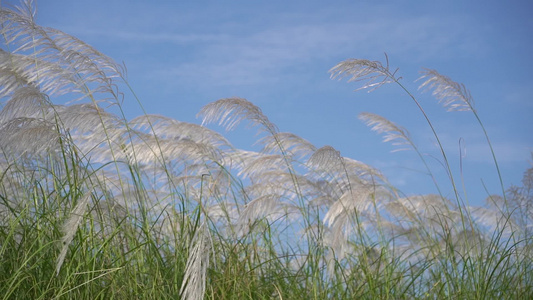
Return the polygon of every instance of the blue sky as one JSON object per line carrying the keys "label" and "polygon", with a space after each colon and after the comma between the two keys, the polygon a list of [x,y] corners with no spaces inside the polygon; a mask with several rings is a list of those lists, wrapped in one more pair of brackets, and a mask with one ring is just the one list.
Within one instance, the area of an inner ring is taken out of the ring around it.
{"label": "blue sky", "polygon": [[[371,93],[363,91],[354,92],[358,84],[329,79],[328,70],[340,61],[350,58],[382,60],[386,51],[392,68],[398,68],[403,84],[415,94],[427,111],[448,152],[456,178],[460,178],[459,148],[460,140],[467,155],[463,157],[463,173],[470,202],[479,204],[486,196],[482,181],[490,193],[500,192],[493,162],[482,132],[473,115],[466,112],[446,112],[430,94],[417,91],[419,72],[422,67],[435,69],[468,87],[474,99],[476,107],[494,145],[506,185],[520,183],[523,171],[530,166],[533,147],[533,88],[531,72],[533,68],[533,19],[529,17],[533,7],[531,1],[218,1],[152,1],[96,0],[89,1],[47,0],[38,2],[38,21],[41,25],[54,27],[80,38],[127,67],[128,79],[148,113],[161,114],[182,121],[200,123],[195,116],[203,105],[221,98],[239,96],[256,103],[279,129],[300,135],[317,146],[331,145],[347,156],[379,168],[405,193],[436,193],[429,178],[421,173],[424,167],[413,151],[389,152],[395,149],[357,119],[359,112],[370,112],[379,114],[408,129],[422,151],[438,159],[428,158],[438,176],[446,176],[438,162],[439,154],[424,119],[407,95],[394,85],[385,86]],[[255,131],[241,128],[227,135],[236,146],[249,149],[255,140]],[[135,99],[126,93],[124,108],[129,118],[142,114]],[[444,186],[445,194],[451,196],[448,186]],[[224,129],[212,125],[218,132]]]}

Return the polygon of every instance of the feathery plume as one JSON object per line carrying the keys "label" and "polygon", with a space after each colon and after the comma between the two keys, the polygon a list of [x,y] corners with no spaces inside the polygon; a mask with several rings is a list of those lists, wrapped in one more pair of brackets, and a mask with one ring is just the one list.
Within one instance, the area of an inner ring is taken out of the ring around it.
{"label": "feathery plume", "polygon": [[278,132],[277,127],[272,123],[268,119],[262,112],[261,109],[245,99],[241,98],[224,98],[208,104],[201,109],[198,115],[203,115],[202,126],[214,122],[218,122],[218,124],[225,127],[229,131],[235,128],[238,124],[244,120],[247,120],[251,122],[251,126],[263,126],[262,130],[265,130],[271,134]]}
{"label": "feathery plume", "polygon": [[221,147],[231,148],[230,142],[220,134],[203,126],[185,122],[181,122],[164,116],[156,115],[142,115],[131,120],[129,123],[132,128],[140,130],[145,129],[151,133],[161,138],[177,140],[188,139],[197,143],[206,144],[211,146],[220,148]]}
{"label": "feathery plume", "polygon": [[31,83],[30,79],[23,76],[25,75],[17,68],[16,69],[15,65],[18,61],[15,56],[7,52],[0,48],[0,98],[6,97],[15,91],[22,86],[30,85]]}
{"label": "feathery plume", "polygon": [[347,216],[351,214],[354,216],[359,214],[368,212],[374,202],[370,199],[373,194],[374,190],[369,188],[360,188],[354,192],[348,191],[341,196],[329,209],[325,216],[323,221],[325,225],[332,226],[338,219],[345,220],[352,220],[356,218],[338,218],[341,216]]}
{"label": "feathery plume", "polygon": [[262,218],[268,218],[274,216],[279,216],[283,209],[283,204],[281,203],[278,195],[272,194],[274,195],[267,195],[261,196],[251,201],[244,206],[242,211],[241,211],[238,223],[240,230],[239,230],[241,234],[245,234],[250,226]]}
{"label": "feathery plume", "polygon": [[372,61],[364,59],[352,59],[346,60],[338,64],[329,70],[332,79],[339,79],[349,77],[348,82],[352,82],[367,81],[359,88],[355,91],[370,88],[369,92],[374,90],[385,84],[393,81],[396,71],[391,73],[389,69],[388,57],[385,53],[386,63],[385,67],[380,61]]}
{"label": "feathery plume", "polygon": [[309,166],[319,170],[324,170],[327,172],[337,172],[344,169],[343,160],[341,156],[339,151],[332,147],[327,145],[320,148],[314,152],[312,156],[308,159],[307,164]]}
{"label": "feathery plume", "polygon": [[[91,96],[96,92],[109,93],[113,99],[117,99],[118,95],[113,80],[117,78],[123,78],[124,69],[111,59],[77,38],[56,29],[38,26],[35,22],[35,6],[31,0],[27,0],[14,10],[4,8],[0,10],[0,21],[2,25],[0,32],[4,37],[7,44],[12,44],[16,47],[12,54],[22,54],[18,56],[10,55],[9,64],[1,62],[0,69],[10,66],[18,74],[28,82],[35,82],[41,85],[41,90],[47,93],[60,92],[58,93],[78,92],[85,96]],[[32,55],[25,56],[28,51]]]}
{"label": "feathery plume", "polygon": [[63,105],[54,105],[54,115],[52,115],[48,118],[55,118],[50,121],[55,121],[56,116],[65,129],[77,137],[82,137],[91,134],[98,135],[96,136],[91,136],[96,139],[99,137],[103,140],[113,138],[110,134],[118,129],[125,129],[124,121],[115,115],[104,110],[97,102]]}
{"label": "feathery plume", "polygon": [[47,119],[53,108],[53,104],[49,100],[47,95],[41,92],[36,88],[32,86],[23,86],[16,89],[9,101],[6,102],[0,113],[0,124],[5,123],[16,118],[34,118]]}
{"label": "feathery plume", "polygon": [[183,299],[196,300],[204,299],[203,298],[205,292],[207,277],[207,270],[209,263],[211,253],[212,243],[210,240],[209,230],[203,222],[196,231],[196,234],[191,243],[191,247],[189,251],[189,255],[187,261],[184,278],[180,290],[180,295]]}
{"label": "feathery plume", "polygon": [[515,222],[513,218],[506,215],[503,210],[502,210],[493,206],[491,208],[485,207],[469,207],[469,210],[472,217],[478,225],[484,226],[491,231],[497,230],[508,236],[514,233],[516,234],[520,232],[520,227]]}
{"label": "feathery plume", "polygon": [[425,80],[419,87],[418,89],[433,90],[432,95],[436,97],[443,106],[447,108],[448,111],[475,111],[473,98],[468,90],[464,85],[453,81],[449,77],[439,74],[437,71],[429,69],[425,69],[420,73],[424,74],[417,80]]}
{"label": "feathery plume", "polygon": [[243,165],[242,170],[237,174],[244,179],[247,178],[251,178],[255,180],[262,174],[268,172],[285,172],[287,169],[283,155],[261,155],[254,160],[249,160]]}
{"label": "feathery plume", "polygon": [[387,181],[386,180],[385,176],[377,169],[369,165],[357,160],[346,157],[343,157],[343,162],[347,171],[351,174],[355,175],[361,179],[365,178],[374,184],[378,183],[375,181],[377,180]]}
{"label": "feathery plume", "polygon": [[306,140],[294,134],[286,132],[280,132],[275,134],[266,136],[259,141],[258,143],[262,144],[263,146],[262,152],[266,153],[279,152],[282,148],[286,155],[292,157],[296,155],[300,157],[305,157],[311,155],[316,151],[316,147],[312,144]]}
{"label": "feathery plume", "polygon": [[29,157],[44,156],[59,150],[59,144],[60,136],[54,124],[41,119],[29,118],[16,118],[0,125],[0,150],[6,153],[14,154],[18,157]]}
{"label": "feathery plume", "polygon": [[[409,133],[406,129],[399,126],[385,118],[376,114],[364,112],[358,116],[367,126],[371,127],[371,130],[375,131],[380,134],[385,133],[384,137],[383,142],[388,142],[393,141],[392,145],[398,146],[407,145],[413,146]],[[408,150],[405,148],[401,148],[399,149],[393,150],[393,152],[397,151]]]}
{"label": "feathery plume", "polygon": [[91,192],[89,191],[84,194],[78,201],[78,202],[72,211],[68,219],[63,226],[63,232],[64,234],[61,240],[62,246],[61,251],[58,257],[56,267],[56,274],[59,274],[59,272],[63,263],[68,250],[69,245],[73,239],[76,232],[87,209],[88,204],[91,198]]}
{"label": "feathery plume", "polygon": [[329,178],[330,184],[335,184],[336,189],[342,193],[348,189],[350,189],[352,184],[361,184],[368,180],[372,185],[375,184],[377,179],[384,180],[385,178],[375,169],[359,161],[341,156],[339,151],[330,146],[324,146],[313,153],[306,163],[306,166],[311,170],[311,174],[308,176],[316,176],[324,179]]}
{"label": "feathery plume", "polygon": [[63,95],[69,93],[81,93],[86,82],[83,78],[79,78],[73,75],[72,71],[64,68],[55,61],[50,62],[40,57],[31,57],[19,54],[10,54],[0,49],[0,77],[2,80],[2,87],[0,90],[0,97],[6,96],[12,93],[23,85],[38,86],[41,91],[50,95]]}

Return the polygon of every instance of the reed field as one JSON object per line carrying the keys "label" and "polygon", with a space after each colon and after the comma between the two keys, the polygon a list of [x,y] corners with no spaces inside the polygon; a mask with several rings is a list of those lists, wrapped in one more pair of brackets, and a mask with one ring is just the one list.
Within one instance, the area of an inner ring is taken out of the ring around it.
{"label": "reed field", "polygon": [[[533,299],[533,165],[526,166],[521,186],[504,186],[490,141],[467,87],[433,70],[423,69],[419,92],[406,89],[386,56],[382,62],[355,58],[341,62],[329,70],[333,79],[342,79],[363,90],[379,89],[383,84],[394,86],[399,96],[414,103],[426,120],[440,153],[439,159],[449,175],[445,183],[434,179],[434,194],[404,195],[376,168],[345,156],[331,146],[317,147],[302,137],[280,130],[254,103],[242,98],[224,98],[201,107],[198,124],[183,122],[160,115],[146,114],[127,120],[121,107],[140,104],[126,78],[125,68],[84,42],[61,31],[36,24],[32,1],[22,1],[17,8],[2,5],[0,12],[2,42],[0,56],[0,299]],[[453,176],[447,156],[431,121],[416,96],[424,91],[432,94],[450,114],[465,110],[477,121],[494,159],[494,171],[501,181],[501,194],[487,197],[483,206],[473,206],[460,194],[460,179]],[[376,114],[362,113],[358,117],[386,141],[418,154],[430,177],[434,172],[406,129]],[[256,151],[235,148],[224,135],[204,126],[217,123],[225,130],[246,126],[262,150]],[[452,185],[451,197],[441,190]]]}

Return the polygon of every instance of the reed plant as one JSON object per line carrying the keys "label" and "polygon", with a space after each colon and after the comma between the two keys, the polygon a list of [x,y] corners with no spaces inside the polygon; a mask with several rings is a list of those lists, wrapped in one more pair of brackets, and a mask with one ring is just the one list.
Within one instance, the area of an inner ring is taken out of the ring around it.
{"label": "reed plant", "polygon": [[[416,97],[402,83],[388,63],[358,59],[343,61],[331,70],[332,77],[364,82],[362,88],[376,89],[385,84],[394,84],[420,109],[438,144],[444,168],[449,172],[448,182],[439,182],[406,129],[373,113],[361,113],[360,118],[387,140],[416,151],[435,184],[435,194],[404,196],[378,169],[343,155],[331,146],[318,147],[295,134],[280,131],[256,105],[243,98],[220,99],[200,109],[201,124],[182,122],[165,116],[145,114],[129,120],[122,114],[122,105],[130,105],[130,97],[139,102],[127,81],[125,68],[84,42],[57,29],[43,27],[35,23],[35,10],[31,0],[25,0],[16,8],[1,6],[0,17],[3,46],[0,52],[0,291],[1,299],[119,299],[136,298],[159,299],[447,299],[530,299],[533,295],[532,239],[531,241],[533,168],[526,170],[522,186],[504,188],[494,152],[494,162],[502,187],[502,194],[490,196],[484,206],[474,207],[461,198],[445,151],[434,126]],[[424,70],[420,87],[431,91],[449,110],[468,110],[479,121],[491,149],[490,141],[467,88],[433,70]],[[230,130],[242,123],[256,130],[261,151],[237,149],[223,135],[205,126],[214,122]],[[443,191],[451,184],[453,199],[445,197]]]}

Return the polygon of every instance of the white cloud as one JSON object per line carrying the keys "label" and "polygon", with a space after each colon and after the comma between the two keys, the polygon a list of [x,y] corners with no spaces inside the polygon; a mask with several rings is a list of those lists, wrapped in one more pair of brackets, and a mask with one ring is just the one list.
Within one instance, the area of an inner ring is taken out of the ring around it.
{"label": "white cloud", "polygon": [[[441,119],[433,123],[439,130],[439,138],[449,158],[455,162],[459,162],[459,156],[462,155],[464,161],[479,163],[493,164],[494,160],[488,143],[480,126],[474,122],[470,123],[456,123],[451,115],[448,113],[448,120]],[[496,124],[486,123],[485,124],[489,131],[489,137],[497,160],[499,164],[510,163],[525,163],[530,159],[533,146],[526,141],[514,139],[510,133],[506,132],[504,128],[497,128]],[[438,153],[436,142],[430,145],[426,144],[425,150],[432,153]],[[429,140],[434,141],[434,137],[425,131],[425,140]]]}
{"label": "white cloud", "polygon": [[[222,13],[213,8],[199,6],[193,9],[180,10],[167,4],[163,6],[143,5],[137,3],[121,14],[105,13],[90,30],[85,23],[73,24],[68,31],[86,36],[103,37],[112,42],[114,47],[128,47],[128,43],[144,43],[151,49],[179,47],[175,51],[188,56],[187,62],[177,61],[170,55],[159,57],[166,62],[151,70],[149,65],[142,68],[148,72],[147,77],[155,78],[185,81],[189,84],[197,83],[202,89],[207,85],[246,85],[281,82],[292,73],[306,73],[304,64],[313,64],[317,61],[337,61],[351,57],[382,59],[384,51],[398,59],[412,64],[433,58],[451,57],[459,52],[477,51],[481,47],[474,37],[468,34],[469,20],[454,16],[411,15],[397,10],[396,6],[381,6],[370,9],[364,4],[343,6],[326,6],[322,9],[302,12],[270,12],[265,18],[260,10],[234,7]],[[141,55],[156,56],[161,54],[148,52]],[[128,65],[143,62],[127,61]]]}
{"label": "white cloud", "polygon": [[90,29],[83,29],[80,28],[76,29],[71,29],[78,33],[87,36],[93,36],[98,38],[102,37],[117,40],[124,42],[160,43],[183,44],[208,43],[214,43],[222,41],[226,39],[226,35],[216,34],[206,34],[184,33],[160,32],[146,32],[138,31],[116,30],[107,31]]}
{"label": "white cloud", "polygon": [[[208,82],[219,85],[237,85],[256,84],[268,82],[278,82],[291,73],[305,73],[305,65],[327,60],[336,62],[353,56],[382,59],[382,53],[387,52],[404,60],[421,61],[435,56],[454,55],[447,49],[456,41],[435,32],[436,21],[424,18],[404,22],[398,21],[399,25],[393,20],[368,23],[339,23],[331,22],[320,24],[305,24],[280,28],[276,26],[244,36],[229,35],[219,36],[209,36],[209,41],[200,37],[191,38],[179,37],[180,41],[191,41],[189,47],[198,52],[195,58],[187,63],[168,66],[160,72],[174,78],[177,76],[189,82]],[[146,38],[148,43],[153,38]],[[144,36],[136,36],[141,40]]]}

